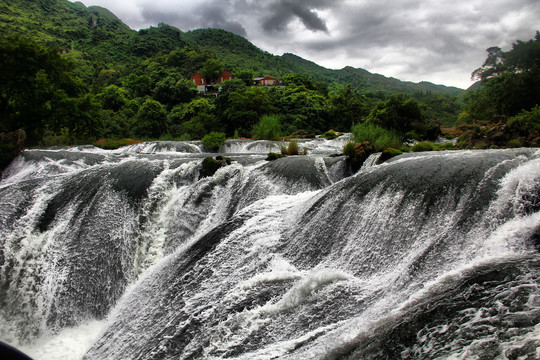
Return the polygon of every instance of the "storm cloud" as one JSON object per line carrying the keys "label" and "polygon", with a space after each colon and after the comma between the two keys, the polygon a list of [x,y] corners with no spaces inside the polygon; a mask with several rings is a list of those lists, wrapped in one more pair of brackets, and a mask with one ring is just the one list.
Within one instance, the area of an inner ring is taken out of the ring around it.
{"label": "storm cloud", "polygon": [[484,62],[487,47],[498,46],[508,50],[514,41],[531,39],[540,27],[540,2],[536,0],[456,0],[452,2],[433,0],[315,0],[309,1],[289,0],[81,0],[86,5],[98,5],[108,8],[134,29],[146,28],[162,22],[175,26],[184,31],[200,28],[221,28],[245,37],[263,50],[279,55],[285,52],[291,52],[326,67],[336,69],[348,66],[359,67],[375,73],[415,82],[426,81],[465,88],[471,85],[470,74]]}

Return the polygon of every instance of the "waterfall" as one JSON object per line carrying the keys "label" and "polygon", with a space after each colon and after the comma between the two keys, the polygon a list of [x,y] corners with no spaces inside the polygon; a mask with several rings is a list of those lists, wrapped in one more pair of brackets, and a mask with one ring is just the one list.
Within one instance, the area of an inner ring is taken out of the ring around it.
{"label": "waterfall", "polygon": [[376,153],[369,155],[369,156],[362,165],[361,169],[367,169],[377,165],[381,157],[382,153]]}
{"label": "waterfall", "polygon": [[239,152],[230,165],[219,169],[212,177],[199,178],[203,154],[178,151],[145,153],[130,151],[98,151],[86,148],[26,151],[7,169],[0,185],[0,287],[0,338],[40,359],[64,358],[105,359],[223,359],[303,359],[534,358],[540,347],[540,152],[535,149],[490,150],[403,154],[381,165],[345,178],[344,157],[325,157],[323,140],[315,155],[286,157],[269,163],[263,154]]}

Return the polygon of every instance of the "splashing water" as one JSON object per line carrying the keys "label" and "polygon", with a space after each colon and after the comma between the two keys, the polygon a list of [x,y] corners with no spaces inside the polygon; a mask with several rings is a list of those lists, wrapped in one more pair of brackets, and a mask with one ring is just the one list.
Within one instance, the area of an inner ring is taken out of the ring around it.
{"label": "splashing water", "polygon": [[312,155],[290,157],[268,162],[258,149],[273,144],[241,142],[229,144],[228,153],[237,153],[232,165],[219,169],[212,177],[198,178],[203,156],[188,144],[150,144],[115,152],[87,148],[27,151],[11,165],[0,185],[0,287],[0,338],[39,359],[79,358],[92,359],[186,359],[190,358],[281,359],[417,359],[538,358],[540,345],[540,192],[540,159],[535,149],[526,149],[403,154],[379,166],[367,167],[347,178],[345,159],[325,157],[336,149],[325,139],[305,143]]}

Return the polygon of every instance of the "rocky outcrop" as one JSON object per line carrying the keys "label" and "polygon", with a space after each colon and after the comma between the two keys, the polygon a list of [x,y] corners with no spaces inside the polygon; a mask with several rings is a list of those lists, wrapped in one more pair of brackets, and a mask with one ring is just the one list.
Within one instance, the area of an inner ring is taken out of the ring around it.
{"label": "rocky outcrop", "polygon": [[5,145],[9,145],[9,144],[13,145],[18,152],[22,151],[22,148],[23,150],[26,139],[26,132],[22,129],[18,129],[17,131],[11,132],[4,133],[4,132],[0,133],[0,144]]}
{"label": "rocky outcrop", "polygon": [[493,117],[490,121],[471,125],[461,125],[451,129],[444,129],[445,137],[459,138],[458,147],[464,149],[500,148],[525,147],[540,147],[540,132],[537,126],[515,118],[509,118],[505,116],[498,115]]}
{"label": "rocky outcrop", "polygon": [[26,140],[26,133],[23,129],[19,129],[13,132],[0,133],[0,174],[1,176],[1,171],[5,169],[18,154],[24,149],[24,145]]}
{"label": "rocky outcrop", "polygon": [[368,141],[364,141],[366,142],[351,144],[353,143],[349,143],[344,149],[344,153],[347,157],[348,163],[353,174],[360,169],[365,161],[369,156],[375,152],[373,145]]}
{"label": "rocky outcrop", "polygon": [[207,177],[213,176],[216,171],[220,168],[231,164],[231,159],[220,155],[215,157],[215,159],[211,157],[207,157],[203,159],[199,173],[199,179]]}

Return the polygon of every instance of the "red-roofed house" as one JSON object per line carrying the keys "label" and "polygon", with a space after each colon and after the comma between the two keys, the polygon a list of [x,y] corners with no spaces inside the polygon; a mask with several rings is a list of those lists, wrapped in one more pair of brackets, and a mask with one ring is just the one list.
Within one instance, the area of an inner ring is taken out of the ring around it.
{"label": "red-roofed house", "polygon": [[274,78],[270,77],[257,77],[253,79],[254,83],[254,85],[259,86],[278,86],[279,84],[278,80]]}
{"label": "red-roofed house", "polygon": [[218,80],[218,84],[222,83],[223,82],[228,80],[232,80],[233,78],[232,74],[229,72],[225,70],[219,75]]}
{"label": "red-roofed house", "polygon": [[199,91],[199,93],[216,92],[212,85],[220,84],[225,81],[230,80],[234,78],[231,73],[225,70],[219,75],[217,79],[212,79],[209,81],[203,76],[198,72],[191,77],[191,81],[196,84]]}
{"label": "red-roofed house", "polygon": [[191,77],[191,81],[196,85],[200,93],[202,93],[206,92],[206,80],[198,71],[196,74]]}

